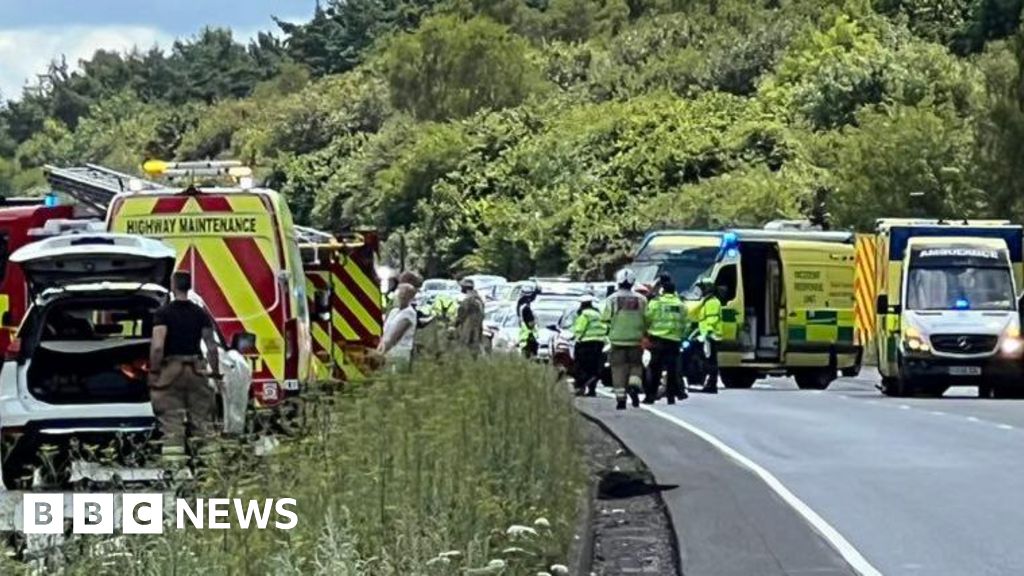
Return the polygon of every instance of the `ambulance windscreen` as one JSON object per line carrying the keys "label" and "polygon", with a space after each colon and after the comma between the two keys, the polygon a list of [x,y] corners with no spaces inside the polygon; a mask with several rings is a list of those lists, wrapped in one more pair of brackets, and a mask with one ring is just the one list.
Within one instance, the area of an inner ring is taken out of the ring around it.
{"label": "ambulance windscreen", "polygon": [[1012,276],[1004,251],[978,248],[928,248],[912,252],[908,277],[906,306],[908,310],[957,310],[1012,311],[1016,306]]}

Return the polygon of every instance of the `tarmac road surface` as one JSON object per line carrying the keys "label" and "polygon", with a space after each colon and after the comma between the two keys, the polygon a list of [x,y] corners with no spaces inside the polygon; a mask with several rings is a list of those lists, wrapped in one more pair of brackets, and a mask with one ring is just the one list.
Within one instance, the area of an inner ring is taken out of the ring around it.
{"label": "tarmac road surface", "polygon": [[648,410],[613,411],[609,398],[580,401],[580,408],[598,417],[650,466],[660,484],[679,485],[662,493],[679,534],[683,571],[688,576],[762,574],[864,574],[952,576],[1024,575],[1024,401],[975,399],[975,388],[953,388],[941,399],[886,399],[875,389],[876,377],[864,376],[835,382],[827,391],[800,391],[789,379],[767,379],[750,390],[723,390],[718,396],[692,394],[690,400],[671,407],[661,403]]}

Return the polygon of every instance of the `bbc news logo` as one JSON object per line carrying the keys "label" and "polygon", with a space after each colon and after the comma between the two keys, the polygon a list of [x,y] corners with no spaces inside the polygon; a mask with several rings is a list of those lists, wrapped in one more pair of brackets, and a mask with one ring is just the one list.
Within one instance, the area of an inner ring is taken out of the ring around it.
{"label": "bbc news logo", "polygon": [[163,534],[166,524],[171,524],[171,516],[164,513],[167,504],[174,508],[173,526],[180,531],[189,527],[200,529],[267,529],[292,530],[297,526],[296,501],[290,498],[255,500],[219,498],[176,499],[172,502],[160,493],[127,493],[116,496],[111,493],[71,493],[70,514],[67,514],[67,494],[24,493],[20,510],[22,532],[26,534],[64,534],[67,515],[72,521],[72,534],[113,534],[116,526],[122,534]]}

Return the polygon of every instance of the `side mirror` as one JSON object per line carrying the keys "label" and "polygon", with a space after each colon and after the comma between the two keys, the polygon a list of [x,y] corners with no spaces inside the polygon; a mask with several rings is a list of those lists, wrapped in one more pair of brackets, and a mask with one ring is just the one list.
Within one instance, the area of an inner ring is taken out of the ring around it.
{"label": "side mirror", "polygon": [[317,290],[314,294],[314,313],[319,317],[325,320],[328,319],[331,313],[331,306],[330,295],[327,291],[321,290]]}
{"label": "side mirror", "polygon": [[248,332],[236,332],[232,338],[230,348],[242,354],[250,354],[256,352],[256,335]]}
{"label": "side mirror", "polygon": [[878,294],[876,302],[876,314],[886,314],[888,311],[888,299],[887,294]]}

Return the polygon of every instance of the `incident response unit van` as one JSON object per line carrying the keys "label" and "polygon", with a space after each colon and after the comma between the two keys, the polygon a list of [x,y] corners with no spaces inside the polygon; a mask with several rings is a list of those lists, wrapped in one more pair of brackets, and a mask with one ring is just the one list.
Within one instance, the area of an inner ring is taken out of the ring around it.
{"label": "incident response unit van", "polygon": [[825,389],[840,373],[851,377],[859,372],[862,353],[854,338],[854,235],[846,232],[808,232],[765,230],[734,230],[721,235],[715,263],[707,273],[723,294],[722,335],[718,358],[723,383],[728,387],[749,388],[759,378],[769,375],[792,375],[801,389]]}
{"label": "incident response unit van", "polygon": [[[117,195],[110,204],[107,220],[109,230],[160,239],[177,250],[176,268],[191,272],[195,292],[203,299],[227,341],[255,336],[255,345],[245,351],[253,370],[252,399],[256,408],[274,407],[288,397],[295,396],[311,376],[312,353],[309,303],[306,292],[306,280],[292,216],[286,203],[274,190],[248,187],[200,187],[190,185],[184,188],[149,188]],[[181,171],[200,175],[205,173],[187,163],[151,163],[145,167],[148,173]]]}
{"label": "incident response unit van", "polygon": [[918,393],[940,396],[952,385],[978,386],[980,396],[1001,395],[1024,389],[1020,381],[1021,346],[1018,293],[1022,276],[1022,228],[1005,221],[961,221],[886,219],[877,221],[877,326],[876,343],[883,393],[894,397]]}

